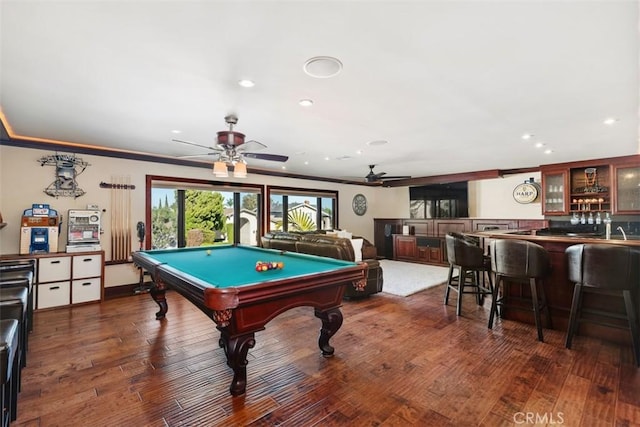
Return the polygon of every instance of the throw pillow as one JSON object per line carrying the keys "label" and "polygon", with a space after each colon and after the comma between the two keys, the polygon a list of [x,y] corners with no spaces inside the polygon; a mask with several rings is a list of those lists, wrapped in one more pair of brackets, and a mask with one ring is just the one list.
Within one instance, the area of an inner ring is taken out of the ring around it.
{"label": "throw pillow", "polygon": [[359,238],[361,239],[351,239],[350,241],[353,247],[355,256],[354,262],[361,262],[362,260],[362,253],[363,239]]}

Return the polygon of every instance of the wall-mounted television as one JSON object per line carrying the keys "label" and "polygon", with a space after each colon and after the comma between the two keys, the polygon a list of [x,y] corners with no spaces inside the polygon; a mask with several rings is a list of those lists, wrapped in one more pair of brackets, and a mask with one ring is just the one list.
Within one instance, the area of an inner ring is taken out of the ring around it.
{"label": "wall-mounted television", "polygon": [[467,181],[443,184],[434,184],[416,187],[410,187],[410,217],[415,219],[438,218],[457,218],[468,217],[468,184]]}

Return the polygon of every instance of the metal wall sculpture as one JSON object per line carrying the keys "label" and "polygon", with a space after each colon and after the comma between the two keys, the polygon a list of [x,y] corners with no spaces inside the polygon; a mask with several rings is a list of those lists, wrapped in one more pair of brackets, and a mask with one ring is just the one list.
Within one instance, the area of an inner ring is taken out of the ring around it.
{"label": "metal wall sculpture", "polygon": [[[85,194],[85,191],[78,187],[76,179],[86,168],[90,164],[72,154],[57,154],[44,156],[38,160],[41,166],[49,165],[50,166],[55,166],[55,180],[43,191],[47,194],[57,198],[61,196],[66,197],[72,197],[76,198]],[[76,168],[80,168],[79,172]]]}

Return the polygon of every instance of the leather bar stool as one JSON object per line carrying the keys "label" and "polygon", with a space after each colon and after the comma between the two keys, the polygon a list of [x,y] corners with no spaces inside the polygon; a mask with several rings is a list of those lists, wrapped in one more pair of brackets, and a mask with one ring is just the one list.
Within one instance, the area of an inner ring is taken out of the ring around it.
{"label": "leather bar stool", "polygon": [[[541,310],[545,311],[547,315],[547,326],[551,327],[551,319],[542,282],[545,277],[549,275],[551,268],[549,254],[542,246],[528,241],[507,239],[498,239],[491,242],[490,247],[492,269],[495,274],[495,284],[488,326],[491,330],[498,307],[520,309],[534,312],[535,322],[539,341],[543,341],[543,333],[541,321]],[[521,298],[510,295],[508,288],[512,283],[529,285],[531,294],[531,308],[511,303],[521,299],[528,300],[528,298]],[[501,283],[503,290],[499,296]]]}
{"label": "leather bar stool", "polygon": [[8,426],[10,422],[16,420],[17,416],[17,406],[19,375],[20,372],[18,359],[19,323],[16,319],[8,319],[6,320],[0,320],[0,381],[2,401],[2,427]]}
{"label": "leather bar stool", "polygon": [[0,288],[9,288],[22,287],[28,290],[27,318],[27,331],[33,331],[33,313],[34,309],[33,288],[34,288],[33,281],[34,276],[32,271],[27,269],[22,270],[18,269],[10,269],[4,270],[0,266]]}
{"label": "leather bar stool", "polygon": [[[484,255],[483,249],[475,243],[459,234],[449,233],[445,237],[448,261],[450,266],[446,287],[444,299],[444,305],[448,304],[451,289],[457,293],[456,315],[461,316],[462,298],[463,294],[475,294],[477,305],[483,305],[485,295],[491,295],[493,287],[490,271],[491,267],[490,259]],[[488,273],[488,280],[489,286],[485,287],[484,277],[484,273]],[[454,275],[454,269],[458,269],[458,276]],[[482,273],[482,281],[479,279]]]}
{"label": "leather bar stool", "polygon": [[27,317],[28,293],[27,289],[23,287],[14,287],[4,288],[0,287],[0,319],[13,319],[19,321],[19,346],[18,353],[21,367],[26,367],[26,342],[28,338]]}
{"label": "leather bar stool", "polygon": [[[613,318],[627,320],[631,335],[633,351],[636,365],[640,367],[640,332],[638,324],[638,314],[636,310],[640,288],[640,248],[603,244],[579,244],[568,247],[565,252],[568,264],[568,275],[571,282],[575,283],[568,329],[565,344],[566,348],[571,348],[573,338],[581,321],[595,323],[606,326],[620,328],[627,328],[620,323],[612,322]],[[626,314],[585,308],[582,307],[583,292],[592,292],[619,295],[623,296]],[[581,314],[590,315],[583,318]]]}

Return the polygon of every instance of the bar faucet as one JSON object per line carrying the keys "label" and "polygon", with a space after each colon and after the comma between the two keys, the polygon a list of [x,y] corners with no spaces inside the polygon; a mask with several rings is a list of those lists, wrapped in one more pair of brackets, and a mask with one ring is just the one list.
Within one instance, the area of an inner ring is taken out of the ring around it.
{"label": "bar faucet", "polygon": [[616,230],[620,231],[622,234],[625,241],[627,240],[627,237],[624,230],[621,226],[618,226]]}

